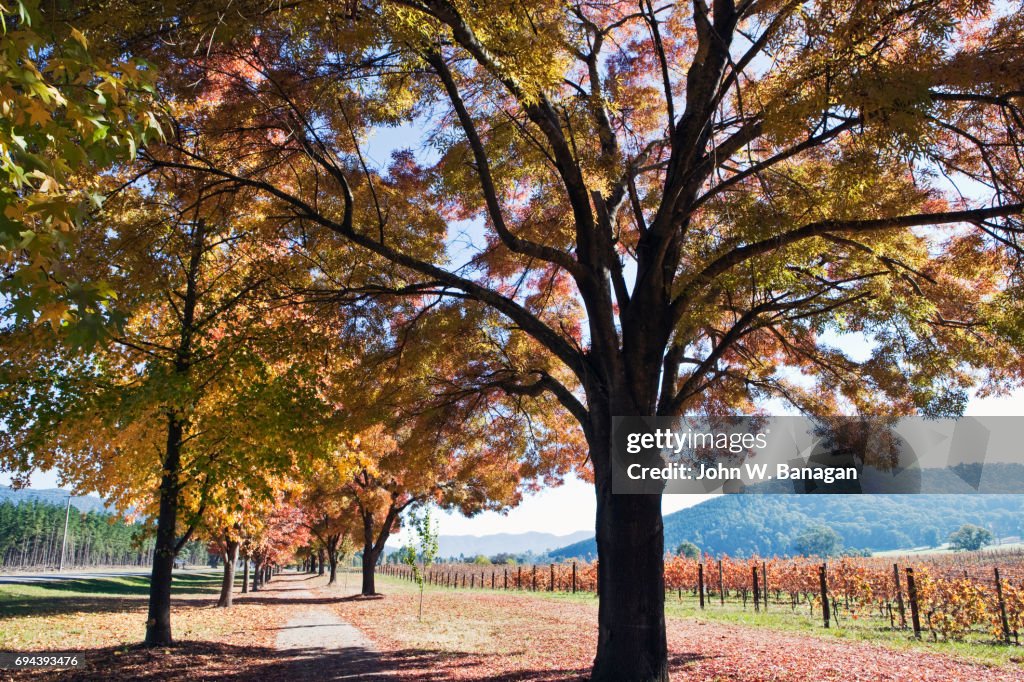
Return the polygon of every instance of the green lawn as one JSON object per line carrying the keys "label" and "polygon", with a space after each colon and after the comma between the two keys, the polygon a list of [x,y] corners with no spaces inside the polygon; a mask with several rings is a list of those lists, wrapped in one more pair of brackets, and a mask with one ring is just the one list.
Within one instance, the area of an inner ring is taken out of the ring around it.
{"label": "green lawn", "polygon": [[[0,584],[0,623],[5,618],[35,614],[51,614],[74,610],[108,609],[117,607],[127,601],[141,600],[148,595],[149,578],[144,576],[125,576],[83,579],[76,579],[30,584]],[[172,589],[173,594],[189,594],[212,595],[219,594],[221,575],[216,571],[197,573],[175,574]]]}

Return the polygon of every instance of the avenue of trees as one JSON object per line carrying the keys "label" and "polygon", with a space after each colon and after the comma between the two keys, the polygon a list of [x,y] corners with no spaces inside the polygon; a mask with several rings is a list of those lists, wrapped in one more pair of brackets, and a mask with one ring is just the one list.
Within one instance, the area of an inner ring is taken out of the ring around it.
{"label": "avenue of trees", "polygon": [[[593,680],[667,680],[661,496],[614,495],[610,479],[613,416],[749,413],[771,397],[816,417],[840,413],[956,415],[972,390],[996,394],[1021,384],[1024,317],[1020,264],[1024,206],[1024,15],[1018,2],[697,0],[690,3],[416,0],[268,3],[259,0],[47,3],[24,0],[5,13],[0,102],[11,125],[0,132],[2,281],[0,443],[4,467],[22,473],[56,467],[69,482],[145,512],[156,528],[147,643],[171,642],[169,587],[174,555],[191,537],[205,537],[267,569],[313,537],[331,557],[346,543],[364,552],[363,592],[374,590],[372,567],[405,509],[431,503],[469,513],[515,505],[524,491],[575,472],[595,482],[600,607]],[[850,333],[868,340],[869,353],[849,354],[834,340]]]}

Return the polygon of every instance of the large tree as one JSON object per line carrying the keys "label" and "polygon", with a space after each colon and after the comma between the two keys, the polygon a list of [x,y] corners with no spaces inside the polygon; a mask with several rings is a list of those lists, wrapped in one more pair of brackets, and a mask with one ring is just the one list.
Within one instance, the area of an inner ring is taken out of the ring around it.
{"label": "large tree", "polygon": [[[663,5],[647,2],[374,0],[357,4],[306,2],[267,12],[232,4],[230,30],[211,29],[202,49],[172,61],[171,85],[205,83],[218,102],[183,124],[174,145],[200,135],[216,153],[148,152],[154,166],[189,167],[254,189],[305,229],[333,235],[320,247],[356,248],[380,274],[361,283],[362,290],[469,298],[507,317],[513,335],[528,335],[545,353],[539,365],[480,377],[515,394],[548,391],[578,420],[589,446],[597,499],[600,605],[594,680],[662,680],[667,678],[660,497],[613,495],[611,481],[612,416],[745,411],[764,397],[779,397],[808,412],[873,411],[956,413],[971,386],[995,393],[1021,381],[1022,308],[1018,264],[1024,177],[1021,169],[1024,12],[990,2],[719,0]],[[399,127],[423,147],[396,155],[388,168],[375,167],[366,140]],[[872,350],[857,356],[831,344],[827,332],[864,334]],[[586,311],[583,328],[563,324],[559,305],[578,301]],[[791,382],[799,370],[814,384]],[[552,358],[565,374],[548,371]]]}

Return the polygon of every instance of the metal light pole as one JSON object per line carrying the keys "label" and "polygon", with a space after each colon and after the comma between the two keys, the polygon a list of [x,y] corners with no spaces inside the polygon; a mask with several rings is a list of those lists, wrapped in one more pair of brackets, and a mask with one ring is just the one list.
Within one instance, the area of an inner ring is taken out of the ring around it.
{"label": "metal light pole", "polygon": [[63,571],[63,566],[66,548],[67,537],[71,504],[72,495],[69,493],[67,500],[66,515],[63,535],[61,555],[59,561],[58,572]]}

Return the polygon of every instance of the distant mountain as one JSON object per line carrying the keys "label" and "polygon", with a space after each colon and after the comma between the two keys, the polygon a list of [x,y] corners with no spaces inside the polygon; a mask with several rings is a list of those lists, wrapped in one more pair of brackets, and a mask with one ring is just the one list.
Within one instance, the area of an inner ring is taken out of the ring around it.
{"label": "distant mountain", "polygon": [[[792,554],[794,538],[811,525],[826,524],[840,534],[846,548],[880,551],[932,545],[937,539],[943,543],[950,533],[966,522],[990,528],[997,537],[1020,535],[1024,524],[1024,495],[979,494],[975,495],[724,495],[664,517],[666,550],[671,551],[684,541],[690,541],[711,555],[749,556],[755,554],[766,556]],[[596,543],[592,538],[563,547],[551,553],[554,558],[592,558],[596,556]]]}
{"label": "distant mountain", "polygon": [[[17,504],[27,501],[36,501],[61,506],[66,504],[68,495],[67,491],[59,489],[16,489],[6,486],[0,486],[0,503],[7,501]],[[102,499],[97,496],[89,495],[87,496],[72,496],[71,504],[75,508],[84,513],[92,512],[111,513],[111,509],[107,507]]]}
{"label": "distant mountain", "polygon": [[[530,532],[514,534],[506,533],[479,536],[471,535],[439,535],[438,540],[439,550],[437,556],[440,559],[464,557],[470,559],[478,555],[493,556],[500,553],[521,554],[528,552],[543,554],[558,547],[573,543],[592,535],[591,531],[578,531],[564,536],[541,532]],[[387,545],[386,553],[397,551],[400,547]]]}
{"label": "distant mountain", "polygon": [[438,541],[439,549],[438,556],[443,558],[464,556],[470,558],[479,555],[492,556],[499,553],[519,554],[529,552],[541,554],[562,546],[573,543],[592,535],[591,531],[578,531],[567,535],[558,535],[541,532],[529,532],[516,534],[502,533],[482,536],[466,535],[440,535]]}

